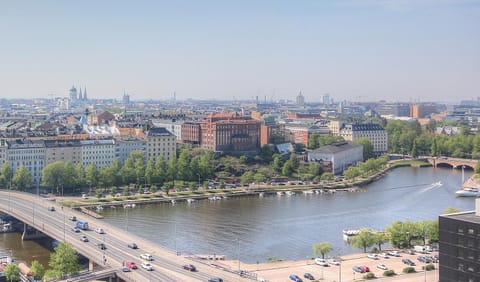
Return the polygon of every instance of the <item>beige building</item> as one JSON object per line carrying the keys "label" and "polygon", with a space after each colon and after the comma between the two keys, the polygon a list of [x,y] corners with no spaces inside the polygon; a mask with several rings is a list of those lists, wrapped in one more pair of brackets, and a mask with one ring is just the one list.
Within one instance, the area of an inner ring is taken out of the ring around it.
{"label": "beige building", "polygon": [[164,160],[167,161],[172,157],[176,156],[176,137],[170,132],[166,129],[162,127],[155,127],[147,130],[147,149],[146,154],[147,160],[151,160],[154,162],[161,156],[163,156]]}
{"label": "beige building", "polygon": [[58,161],[70,162],[75,165],[82,162],[82,149],[81,145],[80,140],[45,140],[46,154],[46,165]]}
{"label": "beige building", "polygon": [[373,147],[374,155],[380,155],[388,151],[388,139],[386,130],[382,126],[378,124],[372,123],[351,123],[349,124],[344,124],[339,132],[339,136],[343,137],[347,141],[353,141],[357,140],[361,138],[365,138],[369,140]]}

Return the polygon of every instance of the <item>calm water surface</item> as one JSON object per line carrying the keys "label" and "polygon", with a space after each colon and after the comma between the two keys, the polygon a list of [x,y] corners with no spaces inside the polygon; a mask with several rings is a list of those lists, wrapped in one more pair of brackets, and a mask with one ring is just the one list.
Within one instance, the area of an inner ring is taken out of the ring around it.
{"label": "calm water surface", "polygon": [[[357,192],[339,192],[332,194],[297,194],[293,196],[276,196],[231,198],[213,202],[206,200],[198,201],[193,203],[161,204],[138,206],[134,209],[106,209],[103,213],[105,221],[174,250],[199,254],[222,254],[231,259],[239,257],[243,261],[249,262],[264,261],[272,256],[284,259],[299,259],[313,256],[311,246],[317,242],[324,241],[331,242],[334,247],[332,255],[359,252],[343,243],[341,230],[365,227],[382,230],[396,220],[413,220],[436,219],[449,205],[465,211],[474,209],[474,198],[457,198],[454,193],[462,184],[462,175],[461,171],[444,168],[414,168],[406,167],[393,170],[384,178]],[[432,183],[442,181],[442,186],[436,187]],[[472,172],[465,172],[465,179],[470,176]]]}

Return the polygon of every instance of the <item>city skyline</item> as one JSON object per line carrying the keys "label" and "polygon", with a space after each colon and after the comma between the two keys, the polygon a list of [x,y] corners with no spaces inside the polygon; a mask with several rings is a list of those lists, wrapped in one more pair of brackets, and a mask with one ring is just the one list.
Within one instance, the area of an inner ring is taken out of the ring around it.
{"label": "city skyline", "polygon": [[320,102],[322,95],[328,93],[337,101],[345,99],[353,101],[451,101],[479,97],[480,59],[480,0],[437,1],[427,0],[264,1],[196,1],[175,2],[159,1],[124,2],[106,1],[84,1],[80,3],[53,1],[1,2],[0,7],[0,29],[3,39],[0,48],[0,98],[45,98],[53,96],[67,96],[71,86],[87,87],[90,98],[121,98],[125,90],[133,100],[163,100],[173,98],[174,92],[178,100],[193,99],[243,100],[252,99],[258,96],[259,100],[285,99],[294,100],[301,90],[306,102]]}

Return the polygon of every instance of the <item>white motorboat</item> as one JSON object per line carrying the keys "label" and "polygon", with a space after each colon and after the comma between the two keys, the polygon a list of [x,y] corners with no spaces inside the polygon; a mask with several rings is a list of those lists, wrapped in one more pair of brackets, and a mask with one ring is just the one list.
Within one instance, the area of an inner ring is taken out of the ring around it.
{"label": "white motorboat", "polygon": [[196,199],[188,198],[187,201],[187,203],[193,203],[195,200]]}
{"label": "white motorboat", "polygon": [[478,188],[470,187],[466,187],[461,190],[456,191],[455,193],[457,197],[480,197],[480,191]]}

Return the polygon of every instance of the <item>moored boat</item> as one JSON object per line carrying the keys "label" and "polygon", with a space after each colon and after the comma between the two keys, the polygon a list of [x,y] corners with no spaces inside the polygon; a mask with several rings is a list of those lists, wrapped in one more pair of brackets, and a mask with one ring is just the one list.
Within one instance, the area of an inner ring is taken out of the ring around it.
{"label": "moored boat", "polygon": [[478,188],[470,187],[465,187],[464,189],[456,191],[455,193],[457,197],[480,197],[480,191]]}

